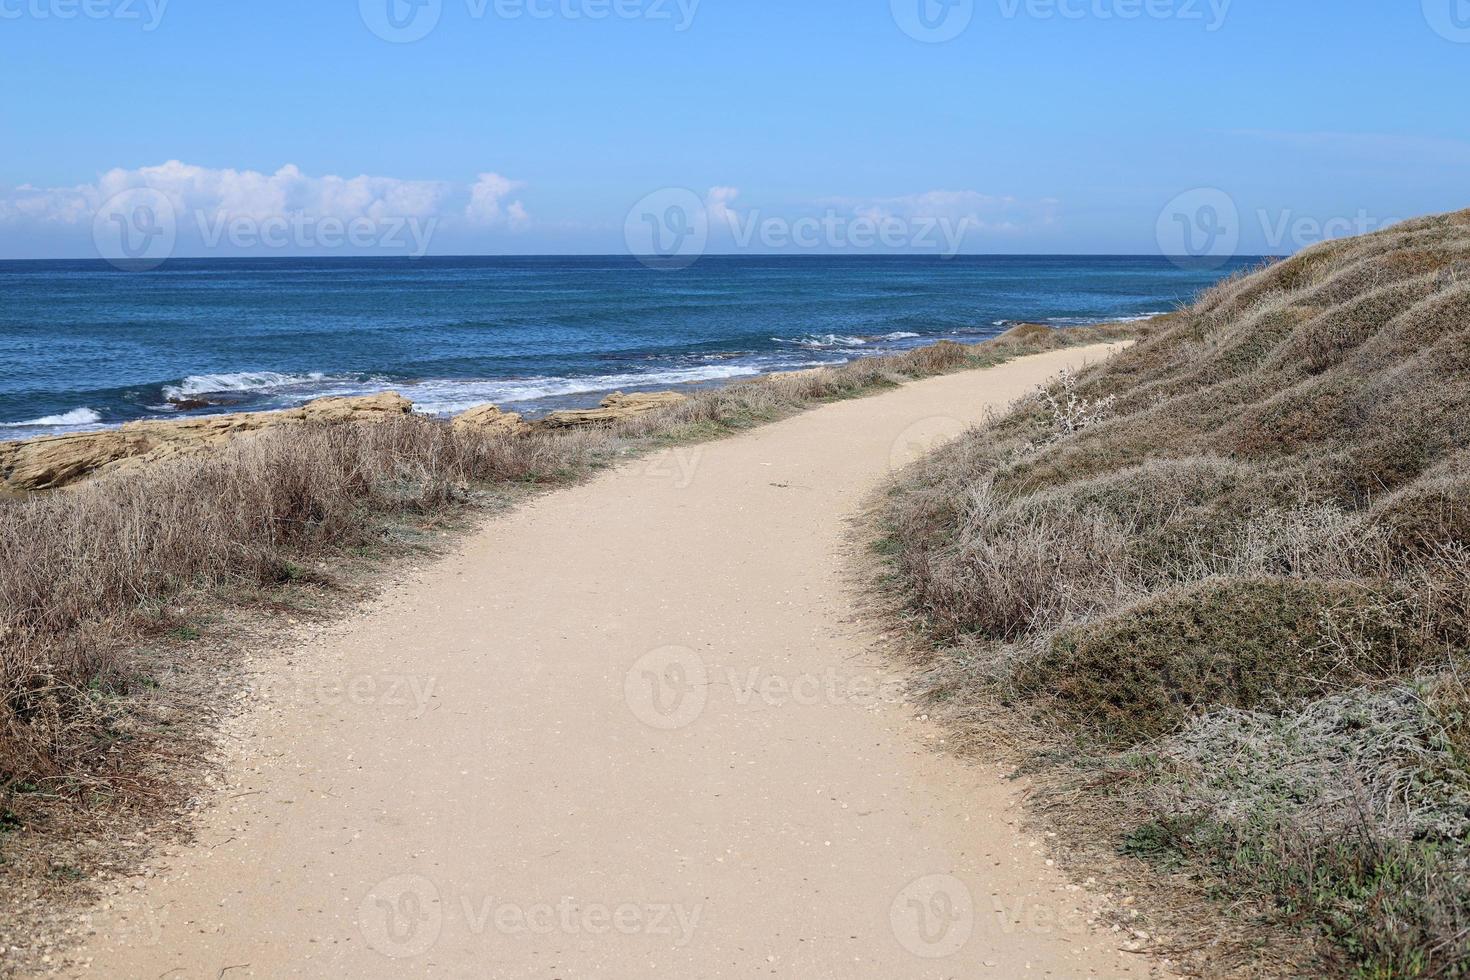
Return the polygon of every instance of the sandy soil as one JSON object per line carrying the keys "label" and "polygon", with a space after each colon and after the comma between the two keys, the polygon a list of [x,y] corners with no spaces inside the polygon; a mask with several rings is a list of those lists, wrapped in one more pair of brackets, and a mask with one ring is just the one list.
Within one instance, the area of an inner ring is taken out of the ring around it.
{"label": "sandy soil", "polygon": [[845,594],[847,520],[886,473],[1066,367],[1106,356],[1097,347],[1040,355],[990,370],[931,379],[871,398],[830,405],[727,441],[666,451],[491,521],[448,558],[411,572],[378,601],[264,664],[259,709],[242,721],[226,760],[234,782],[203,814],[197,843],[117,890],[81,954],[80,975],[118,977],[328,977],[686,978],[742,976],[887,978],[1147,976],[1150,965],[1089,928],[1092,900],[1049,865],[1043,847],[1018,829],[1017,790],[990,767],[963,764],[935,749],[943,735],[901,702],[901,683]]}

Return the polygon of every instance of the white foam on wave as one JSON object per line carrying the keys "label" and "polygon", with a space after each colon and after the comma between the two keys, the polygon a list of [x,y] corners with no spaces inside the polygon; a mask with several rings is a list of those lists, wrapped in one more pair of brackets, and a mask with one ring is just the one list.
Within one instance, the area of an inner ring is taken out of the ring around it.
{"label": "white foam on wave", "polygon": [[267,371],[247,372],[194,375],[187,377],[178,385],[165,385],[162,390],[166,398],[171,400],[217,393],[235,393],[267,390],[323,381],[329,376],[319,371],[306,374],[287,374]]}
{"label": "white foam on wave", "polygon": [[1166,314],[1163,312],[1147,312],[1141,314],[1117,317],[1053,317],[1040,321],[1047,324],[1062,326],[1089,326],[1102,324],[1142,322]]}
{"label": "white foam on wave", "polygon": [[919,338],[921,335],[917,333],[902,331],[897,331],[884,335],[881,339],[891,341]]}
{"label": "white foam on wave", "polygon": [[711,366],[655,372],[572,377],[542,377],[489,381],[466,381],[434,380],[395,385],[373,384],[373,390],[394,390],[409,398],[419,412],[432,415],[450,415],[487,403],[505,406],[551,398],[629,388],[710,382],[758,375],[762,372],[756,367],[741,365],[711,365]]}
{"label": "white foam on wave", "polygon": [[69,427],[95,425],[101,422],[101,415],[88,407],[80,407],[61,414],[47,416],[32,420],[18,422],[0,423],[1,428],[38,428]]}
{"label": "white foam on wave", "polygon": [[868,342],[865,338],[832,334],[812,335],[800,338],[789,338],[771,337],[773,342],[791,345],[809,349],[827,349],[845,347],[865,346]]}

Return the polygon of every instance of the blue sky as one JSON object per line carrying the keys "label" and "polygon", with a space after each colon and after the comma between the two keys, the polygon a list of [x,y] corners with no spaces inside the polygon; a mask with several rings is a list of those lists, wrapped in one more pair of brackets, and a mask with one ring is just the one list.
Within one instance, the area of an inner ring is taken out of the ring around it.
{"label": "blue sky", "polygon": [[[396,44],[374,34],[389,1],[0,0],[0,258],[95,255],[92,214],[118,189],[156,188],[177,206],[181,252],[209,255],[210,216],[295,217],[281,247],[294,252],[322,247],[300,221],[404,216],[434,227],[432,253],[625,252],[636,203],[665,188],[687,188],[705,207],[713,251],[852,250],[852,221],[896,221],[907,231],[878,249],[943,247],[939,233],[920,241],[918,225],[941,218],[966,252],[1171,252],[1171,224],[1219,225],[1217,208],[1200,220],[1200,200],[1234,209],[1229,248],[1247,254],[1290,252],[1329,231],[1370,229],[1392,219],[1470,206],[1470,144],[1464,98],[1470,78],[1470,0],[958,0],[787,0],[419,0],[432,6],[398,8],[411,31],[438,20],[422,40]],[[921,3],[950,40],[935,44],[906,35]],[[823,223],[812,240],[792,246],[779,231],[803,220]],[[233,230],[214,249],[260,250]]]}

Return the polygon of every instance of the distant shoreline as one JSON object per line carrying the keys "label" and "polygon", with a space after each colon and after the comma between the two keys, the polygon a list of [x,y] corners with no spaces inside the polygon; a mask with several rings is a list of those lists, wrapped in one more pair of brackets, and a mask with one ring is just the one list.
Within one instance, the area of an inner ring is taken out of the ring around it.
{"label": "distant shoreline", "polygon": [[[848,356],[842,359],[813,361],[771,370],[742,366],[722,369],[715,363],[707,375],[678,380],[679,372],[652,374],[647,382],[639,383],[637,375],[594,376],[587,378],[428,379],[402,382],[367,381],[326,392],[305,394],[292,404],[251,407],[244,402],[250,390],[189,391],[187,378],[183,385],[164,384],[164,391],[174,391],[176,410],[105,422],[94,409],[84,405],[64,413],[23,422],[0,423],[0,444],[111,432],[135,422],[164,423],[203,420],[228,415],[259,414],[298,408],[323,397],[362,397],[390,393],[402,394],[415,404],[416,413],[447,420],[471,408],[491,403],[533,420],[561,411],[593,408],[610,393],[697,392],[744,381],[836,366],[858,359],[883,356],[923,347],[945,340],[974,343],[1003,334],[1006,330],[1033,323],[1051,328],[1103,326],[1142,322],[1165,314],[1162,310],[1099,320],[1081,317],[1003,319],[975,331],[973,339],[965,340],[958,331],[932,336],[909,332],[875,336],[809,338],[805,343],[815,352],[842,348]],[[575,391],[528,400],[501,399],[467,402],[452,411],[421,410],[412,392],[425,385],[483,385],[530,384],[588,386]],[[276,378],[282,391],[291,388],[291,375],[264,371],[222,377],[223,382],[260,377],[263,390]],[[724,355],[733,360],[750,355],[744,351]],[[330,383],[324,376],[312,380]]]}

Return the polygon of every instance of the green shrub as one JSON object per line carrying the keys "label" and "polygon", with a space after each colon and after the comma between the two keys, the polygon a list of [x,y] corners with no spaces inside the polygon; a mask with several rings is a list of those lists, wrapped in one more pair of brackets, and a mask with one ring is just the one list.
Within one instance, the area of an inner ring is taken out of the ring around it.
{"label": "green shrub", "polygon": [[1016,673],[1016,688],[1027,697],[1046,700],[1068,724],[1095,734],[1109,744],[1126,746],[1167,733],[1198,712],[1225,707],[1250,709],[1284,699],[1320,695],[1370,677],[1391,677],[1424,660],[1425,652],[1404,624],[1401,609],[1374,589],[1354,583],[1324,583],[1282,579],[1209,583],[1180,593],[1169,593],[1102,621],[1061,633],[1045,654],[1029,660]]}

